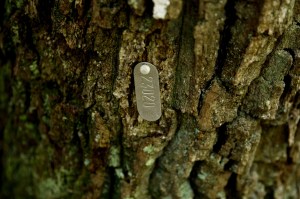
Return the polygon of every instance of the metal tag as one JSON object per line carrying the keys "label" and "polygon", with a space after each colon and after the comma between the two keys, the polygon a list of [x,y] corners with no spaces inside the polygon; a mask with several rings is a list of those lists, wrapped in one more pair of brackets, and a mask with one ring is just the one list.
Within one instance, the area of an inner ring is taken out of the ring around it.
{"label": "metal tag", "polygon": [[161,116],[161,107],[160,94],[159,81],[158,72],[155,66],[147,62],[141,62],[135,66],[134,71],[135,91],[136,95],[137,107],[139,113],[142,118],[148,121],[154,121],[158,120]]}

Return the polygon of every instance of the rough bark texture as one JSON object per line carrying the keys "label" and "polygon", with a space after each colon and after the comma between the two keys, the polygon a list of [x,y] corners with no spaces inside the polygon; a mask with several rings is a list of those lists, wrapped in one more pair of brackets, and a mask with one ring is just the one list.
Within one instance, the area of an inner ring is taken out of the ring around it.
{"label": "rough bark texture", "polygon": [[[163,0],[46,0],[6,0],[0,2],[0,57],[0,156],[1,198],[122,198],[127,199],[170,198],[300,198],[300,18],[300,0]],[[155,65],[159,72],[163,116],[157,122],[148,122],[139,117],[136,107],[133,79],[133,66],[143,60]]]}

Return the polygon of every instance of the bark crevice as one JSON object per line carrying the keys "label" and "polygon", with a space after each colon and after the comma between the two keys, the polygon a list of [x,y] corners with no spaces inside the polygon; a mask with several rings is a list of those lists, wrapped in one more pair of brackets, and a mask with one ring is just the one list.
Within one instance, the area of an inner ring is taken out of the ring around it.
{"label": "bark crevice", "polygon": [[226,18],[224,23],[224,27],[222,31],[220,33],[221,36],[220,41],[218,53],[218,55],[215,66],[215,74],[218,75],[219,79],[222,73],[223,67],[227,58],[227,49],[230,42],[232,38],[231,28],[235,25],[235,23],[238,18],[237,18],[235,6],[236,2],[235,0],[228,0],[225,6],[225,14]]}

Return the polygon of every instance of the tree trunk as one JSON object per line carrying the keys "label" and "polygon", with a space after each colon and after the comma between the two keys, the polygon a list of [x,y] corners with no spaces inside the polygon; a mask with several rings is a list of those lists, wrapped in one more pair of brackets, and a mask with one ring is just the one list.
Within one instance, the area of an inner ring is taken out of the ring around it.
{"label": "tree trunk", "polygon": [[[0,112],[1,198],[122,198],[127,199],[170,198],[300,198],[300,25],[300,0],[141,0],[47,0],[5,0],[0,3],[0,20],[1,24],[0,43]],[[137,112],[133,74],[133,69],[136,64],[144,61],[152,63],[158,68],[162,111],[162,116],[157,122],[144,121]]]}

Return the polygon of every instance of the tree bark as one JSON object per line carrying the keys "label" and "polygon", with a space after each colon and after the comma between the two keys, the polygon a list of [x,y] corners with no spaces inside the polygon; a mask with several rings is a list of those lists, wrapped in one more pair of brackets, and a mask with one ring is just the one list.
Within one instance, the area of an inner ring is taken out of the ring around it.
{"label": "tree bark", "polygon": [[[17,1],[5,0],[0,3],[0,20],[1,24],[0,39],[0,156],[1,198],[122,198],[127,199],[168,198],[300,198],[300,13],[300,0],[127,0],[63,0],[39,0]],[[158,68],[162,109],[162,116],[157,122],[144,121],[137,112],[134,88],[133,69],[136,64],[143,61],[150,62]]]}

